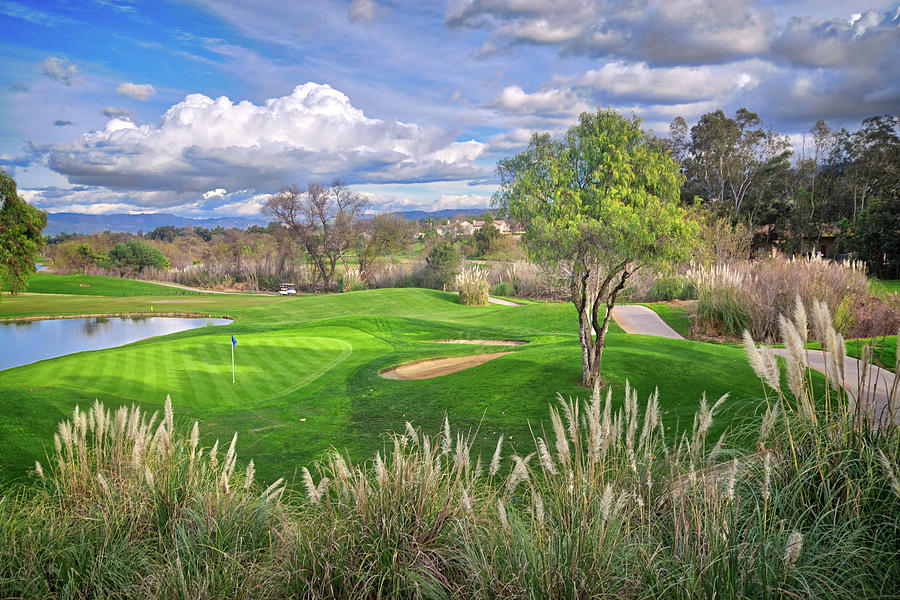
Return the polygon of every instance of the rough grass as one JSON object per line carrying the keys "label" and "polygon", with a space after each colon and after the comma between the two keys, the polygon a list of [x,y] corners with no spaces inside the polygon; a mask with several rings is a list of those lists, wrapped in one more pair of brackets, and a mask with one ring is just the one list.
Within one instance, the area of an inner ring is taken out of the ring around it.
{"label": "rough grass", "polygon": [[[333,446],[356,458],[368,456],[384,442],[383,432],[401,429],[407,420],[435,429],[445,412],[461,429],[475,431],[474,446],[485,453],[501,431],[507,434],[511,449],[530,441],[529,424],[538,430],[546,425],[546,402],[558,392],[571,397],[583,396],[576,314],[569,303],[535,303],[520,307],[459,305],[454,294],[422,289],[388,289],[294,298],[210,295],[184,297],[23,295],[0,302],[0,317],[27,315],[142,312],[150,309],[234,316],[234,324],[210,331],[194,330],[114,349],[78,354],[0,372],[0,408],[7,417],[0,423],[0,479],[21,478],[29,466],[46,455],[46,429],[69,413],[75,403],[86,407],[97,397],[112,407],[134,403],[155,406],[169,393],[188,418],[200,420],[207,435],[222,437],[241,430],[240,453],[257,460],[259,477],[269,481],[292,474]],[[668,400],[663,422],[668,429],[689,421],[700,394],[732,394],[722,413],[729,421],[758,419],[763,391],[738,349],[628,335],[612,324],[604,357],[604,376],[613,390],[623,390],[627,377],[641,390],[664,389]],[[490,347],[431,344],[434,339],[524,339],[531,342],[510,354],[470,370],[430,380],[392,382],[377,375],[384,368],[419,358],[483,353]],[[231,384],[229,335],[236,335],[237,384]]]}

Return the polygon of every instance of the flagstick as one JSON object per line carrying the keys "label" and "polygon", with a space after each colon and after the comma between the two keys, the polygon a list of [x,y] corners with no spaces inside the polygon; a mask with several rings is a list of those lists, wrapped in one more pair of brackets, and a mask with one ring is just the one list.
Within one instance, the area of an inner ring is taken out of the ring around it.
{"label": "flagstick", "polygon": [[233,379],[233,383],[235,383],[235,377],[234,356],[234,345],[232,342],[231,347],[232,363]]}

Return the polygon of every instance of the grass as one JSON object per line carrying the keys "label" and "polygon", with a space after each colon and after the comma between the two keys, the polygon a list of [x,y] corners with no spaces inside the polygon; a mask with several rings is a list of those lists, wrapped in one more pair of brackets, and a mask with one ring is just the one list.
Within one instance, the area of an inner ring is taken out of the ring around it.
{"label": "grass", "polygon": [[861,358],[862,352],[862,348],[865,344],[869,344],[873,351],[873,363],[894,373],[896,368],[897,344],[897,335],[892,336],[884,336],[873,338],[866,338],[847,340],[847,355],[856,358]]}
{"label": "grass", "polygon": [[875,296],[882,296],[892,293],[900,293],[900,280],[880,280],[872,278],[874,279],[870,279],[870,289]]}
{"label": "grass", "polygon": [[[241,431],[240,454],[256,459],[258,477],[267,482],[286,475],[292,483],[296,472],[334,446],[355,458],[366,457],[385,443],[384,431],[402,430],[407,420],[434,429],[446,413],[462,430],[471,431],[477,451],[489,453],[499,431],[507,434],[511,449],[531,442],[531,431],[546,427],[546,403],[556,395],[584,397],[586,392],[580,385],[580,352],[575,311],[568,303],[534,303],[519,307],[459,305],[455,294],[423,289],[388,289],[294,298],[218,295],[144,296],[127,280],[107,279],[95,288],[107,286],[110,296],[55,295],[72,284],[66,276],[36,275],[34,285],[53,294],[27,293],[0,301],[0,318],[37,315],[166,311],[233,316],[233,325],[188,331],[119,348],[72,355],[0,372],[0,409],[8,416],[0,424],[0,479],[21,479],[31,464],[45,457],[47,434],[77,404],[87,407],[96,397],[112,407],[133,404],[154,408],[170,393],[186,418],[200,420],[208,442]],[[722,413],[728,421],[758,419],[763,391],[739,349],[626,335],[613,323],[604,355],[604,377],[613,390],[622,390],[627,382],[648,393],[658,386],[665,396],[663,423],[669,429],[688,424],[702,392],[712,397],[732,393]],[[435,345],[429,339],[525,339],[531,343],[476,368],[430,380],[412,381],[385,380],[378,373],[385,368],[414,359],[497,351],[489,346]],[[237,384],[231,384],[229,338],[236,335]]]}
{"label": "grass", "polygon": [[[822,410],[803,371],[789,394],[749,339],[751,361],[768,386],[771,411],[760,427],[742,431],[755,442],[746,448],[723,447],[713,431],[726,398],[702,402],[677,435],[664,428],[665,394],[640,401],[634,388],[581,402],[559,399],[527,440],[514,450],[503,436],[491,435],[490,451],[481,454],[473,431],[453,430],[447,417],[435,423],[435,436],[407,422],[364,462],[345,452],[332,451],[297,474],[304,491],[292,494],[281,479],[266,487],[255,479],[254,463],[237,463],[237,442],[211,445],[175,413],[169,400],[153,418],[136,407],[109,410],[98,402],[60,425],[51,453],[30,485],[0,492],[0,597],[131,598],[615,598],[896,598],[900,593],[900,437],[896,427],[871,428],[840,394],[831,393],[832,410]],[[802,353],[798,341],[788,362],[795,369]]]}
{"label": "grass", "polygon": [[170,296],[203,295],[199,293],[143,281],[91,275],[58,275],[46,273],[42,273],[30,279],[27,291],[31,293],[109,296]]}

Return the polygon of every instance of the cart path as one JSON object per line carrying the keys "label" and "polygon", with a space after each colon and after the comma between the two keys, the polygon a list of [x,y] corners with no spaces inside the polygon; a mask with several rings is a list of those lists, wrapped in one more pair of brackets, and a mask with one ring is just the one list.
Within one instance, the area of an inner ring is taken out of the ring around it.
{"label": "cart path", "polygon": [[[872,415],[884,424],[890,420],[888,412],[892,408],[894,422],[900,422],[900,399],[895,400],[893,408],[889,405],[890,395],[895,386],[896,374],[875,365],[870,365],[865,382],[861,382],[861,360],[847,356],[845,362],[844,388],[855,398],[860,398],[860,390],[867,390]],[[670,327],[650,308],[639,305],[621,305],[613,308],[611,317],[628,333],[678,339],[685,339]],[[819,350],[806,350],[808,367],[826,374],[826,352]],[[788,350],[781,348],[774,348],[774,354],[787,358]]]}
{"label": "cart path", "polygon": [[143,280],[147,282],[168,287],[201,293],[215,294],[238,295],[267,296],[274,296],[278,294],[266,293],[229,292],[214,290],[209,290],[172,283],[153,280]]}
{"label": "cart path", "polygon": [[615,321],[626,333],[648,335],[673,339],[685,339],[667,324],[650,308],[640,305],[617,305],[612,310],[612,316]]}

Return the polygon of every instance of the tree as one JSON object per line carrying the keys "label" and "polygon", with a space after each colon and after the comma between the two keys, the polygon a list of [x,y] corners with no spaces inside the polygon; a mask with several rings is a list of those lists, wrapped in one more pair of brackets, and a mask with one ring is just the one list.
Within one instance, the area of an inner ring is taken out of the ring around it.
{"label": "tree", "polygon": [[689,182],[688,189],[695,194],[701,196],[722,211],[729,207],[733,219],[737,219],[752,191],[762,187],[766,178],[776,171],[789,169],[790,143],[788,138],[771,130],[765,131],[758,115],[742,107],[736,113],[734,118],[729,118],[720,110],[702,115],[697,123],[690,131],[690,142],[687,141],[686,122],[679,116],[670,125],[671,140],[669,144],[676,156],[684,165],[684,170]]}
{"label": "tree", "polygon": [[[611,110],[582,114],[578,125],[570,128],[562,140],[552,140],[549,134],[534,134],[526,151],[498,163],[501,184],[493,202],[526,227],[525,241],[533,258],[553,264],[564,263],[571,267],[571,298],[578,312],[583,364],[583,384],[597,390],[602,385],[601,362],[612,307],[628,279],[639,267],[684,259],[688,254],[690,241],[697,228],[677,202],[683,177],[661,142],[642,132],[639,117],[627,118]],[[607,308],[601,318],[600,306]]]}
{"label": "tree", "polygon": [[485,220],[484,225],[477,231],[473,235],[474,240],[476,245],[479,256],[485,256],[492,252],[496,247],[501,236],[499,229],[493,223],[492,219],[489,221]]}
{"label": "tree", "polygon": [[370,269],[378,257],[391,255],[404,251],[412,242],[414,238],[414,224],[393,213],[376,214],[366,225],[364,233],[357,238],[357,255],[361,272],[364,279],[368,277]]}
{"label": "tree", "polygon": [[458,271],[462,261],[462,257],[452,244],[442,239],[433,247],[426,257],[426,273],[433,283],[444,289],[451,285]]}
{"label": "tree", "polygon": [[900,278],[900,197],[895,196],[888,199],[876,198],[871,200],[851,224],[848,238],[844,243],[860,259],[864,260],[873,274],[884,279]]}
{"label": "tree", "polygon": [[119,243],[110,250],[109,259],[112,264],[124,270],[140,272],[149,267],[160,269],[167,269],[171,266],[169,260],[157,249],[137,239],[133,239],[123,243]]}
{"label": "tree", "polygon": [[277,220],[292,230],[306,250],[315,266],[317,274],[326,287],[333,287],[336,266],[355,239],[359,216],[368,203],[363,196],[353,192],[341,180],[336,180],[329,186],[315,183],[309,184],[305,193],[295,184],[285,186],[267,200],[263,207],[264,214]]}
{"label": "tree", "polygon": [[28,280],[36,271],[35,263],[43,243],[41,232],[46,225],[46,213],[30,205],[18,196],[15,179],[0,169],[0,283],[13,294],[26,288]]}

